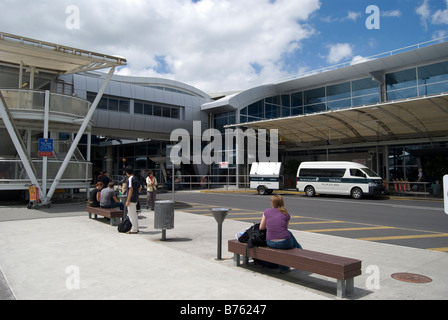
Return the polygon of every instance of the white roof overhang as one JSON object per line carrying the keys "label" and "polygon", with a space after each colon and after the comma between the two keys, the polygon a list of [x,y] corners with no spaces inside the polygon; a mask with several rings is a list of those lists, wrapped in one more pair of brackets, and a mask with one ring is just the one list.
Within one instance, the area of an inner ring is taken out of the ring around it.
{"label": "white roof overhang", "polygon": [[424,138],[429,140],[440,137],[448,137],[448,93],[438,95],[372,105],[324,112],[320,113],[240,124],[228,127],[247,127],[255,129],[279,130],[279,135],[290,145],[305,147],[310,147],[337,144],[335,145],[387,141],[391,141]]}
{"label": "white roof overhang", "polygon": [[69,74],[127,65],[127,60],[121,57],[106,55],[46,42],[0,32],[0,63],[10,65],[29,67],[33,67],[39,70],[53,72],[59,74]]}

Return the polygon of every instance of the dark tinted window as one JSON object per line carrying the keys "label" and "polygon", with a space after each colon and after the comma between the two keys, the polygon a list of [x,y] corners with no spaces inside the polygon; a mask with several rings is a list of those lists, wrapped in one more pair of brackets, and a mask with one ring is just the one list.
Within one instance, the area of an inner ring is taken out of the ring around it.
{"label": "dark tinted window", "polygon": [[335,178],[341,178],[344,176],[346,169],[327,169],[321,168],[323,169],[318,168],[320,169],[301,169],[299,173],[300,178],[301,177],[317,177],[322,178],[326,177]]}

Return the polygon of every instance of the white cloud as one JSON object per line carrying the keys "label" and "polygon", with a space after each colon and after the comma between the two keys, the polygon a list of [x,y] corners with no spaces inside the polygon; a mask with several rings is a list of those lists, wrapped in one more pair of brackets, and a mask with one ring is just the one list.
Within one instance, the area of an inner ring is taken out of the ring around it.
{"label": "white cloud", "polygon": [[429,20],[433,24],[439,25],[440,24],[448,24],[448,0],[444,1],[446,2],[446,6],[447,8],[443,10],[439,9],[433,13],[432,12],[430,5],[429,0],[424,0],[424,1],[416,10],[417,13],[420,17],[422,21],[426,28]]}
{"label": "white cloud", "polygon": [[354,65],[362,63],[370,60],[369,58],[358,55],[356,56],[354,56],[350,64],[350,65]]}
{"label": "white cloud", "polygon": [[346,19],[356,21],[363,15],[359,12],[357,12],[349,11],[347,16]]}
{"label": "white cloud", "polygon": [[329,54],[327,57],[327,62],[331,64],[336,64],[340,62],[344,59],[351,58],[353,55],[353,49],[351,44],[347,43],[339,43],[337,44],[329,45]]}
{"label": "white cloud", "polygon": [[[127,68],[120,70],[121,74],[144,76],[160,76],[188,83],[208,92],[240,89],[244,89],[289,76],[283,69],[283,57],[300,49],[303,40],[312,36],[316,30],[307,25],[307,20],[320,6],[319,0],[275,0],[202,0],[196,3],[189,0],[94,0],[42,0],[38,1],[20,0],[2,0],[2,9],[0,13],[0,30],[10,33],[98,52],[123,56],[128,60]],[[65,11],[70,4],[80,8],[80,30],[67,30],[66,25],[67,15]],[[255,64],[260,67],[256,70],[251,67]]]}
{"label": "white cloud", "polygon": [[419,15],[423,25],[427,28],[427,21],[429,18],[431,14],[431,10],[429,6],[429,0],[424,0],[422,4],[418,7],[417,6],[416,13]]}
{"label": "white cloud", "polygon": [[381,12],[381,16],[386,17],[401,17],[402,14],[400,10],[393,10],[389,11],[383,11]]}
{"label": "white cloud", "polygon": [[432,17],[432,23],[435,24],[448,24],[448,9],[444,9],[446,10],[437,10],[433,16]]}

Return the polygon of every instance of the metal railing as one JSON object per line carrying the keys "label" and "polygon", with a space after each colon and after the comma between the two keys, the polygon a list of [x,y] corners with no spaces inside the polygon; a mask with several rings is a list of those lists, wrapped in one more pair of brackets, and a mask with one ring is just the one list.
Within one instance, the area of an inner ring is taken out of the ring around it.
{"label": "metal railing", "polygon": [[438,196],[440,193],[440,184],[438,189],[437,185],[429,182],[413,182],[402,180],[396,180],[392,181],[384,181],[385,187],[389,194],[392,194],[402,196],[406,195],[415,196],[424,196],[422,197]]}
{"label": "metal railing", "polygon": [[[44,112],[45,104],[45,92],[41,91],[12,89],[0,89],[7,103],[9,109],[15,109]],[[92,103],[76,97],[54,93],[50,93],[50,114],[54,113],[72,115],[78,116],[84,118],[87,114]]]}
{"label": "metal railing", "polygon": [[[9,185],[13,184],[18,185],[20,184],[24,186],[32,184],[21,161],[20,160],[4,159],[0,159],[0,189],[7,190]],[[60,182],[60,184],[67,186],[72,184],[77,188],[80,184],[89,185],[92,179],[92,164],[88,162],[70,162]],[[48,160],[47,179],[47,184],[52,184],[63,161]],[[33,159],[32,161],[36,169],[36,177],[40,183],[42,180],[42,171],[43,161],[39,159],[40,160]]]}
{"label": "metal railing", "polygon": [[[175,189],[187,189],[191,190],[196,189],[212,189],[225,187],[227,189],[234,187],[245,189],[249,189],[250,185],[250,177],[247,175],[183,175],[180,177],[175,178]],[[169,190],[172,185],[172,180],[171,182],[169,178],[166,184]]]}
{"label": "metal railing", "polygon": [[448,37],[440,37],[442,38],[435,39],[417,44],[394,50],[374,55],[366,58],[362,57],[354,60],[342,63],[336,65],[330,66],[315,70],[310,71],[296,75],[281,79],[274,83],[277,84],[317,74],[320,74],[329,71],[339,69],[363,62],[374,60],[390,56],[393,56],[402,53],[430,46],[439,43],[448,42]]}

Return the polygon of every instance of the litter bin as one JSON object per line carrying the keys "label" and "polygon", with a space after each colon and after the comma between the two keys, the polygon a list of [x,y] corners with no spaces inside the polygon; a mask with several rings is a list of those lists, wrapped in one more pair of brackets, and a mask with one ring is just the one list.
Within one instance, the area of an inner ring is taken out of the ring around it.
{"label": "litter bin", "polygon": [[166,229],[174,229],[174,202],[169,200],[164,200],[162,201],[155,201],[154,216],[154,229],[162,229],[162,241],[166,240]]}
{"label": "litter bin", "polygon": [[231,209],[227,208],[211,208],[210,210],[218,224],[218,234],[217,255],[217,259],[215,260],[221,261],[222,259],[221,255],[222,251],[222,225],[228,214]]}

